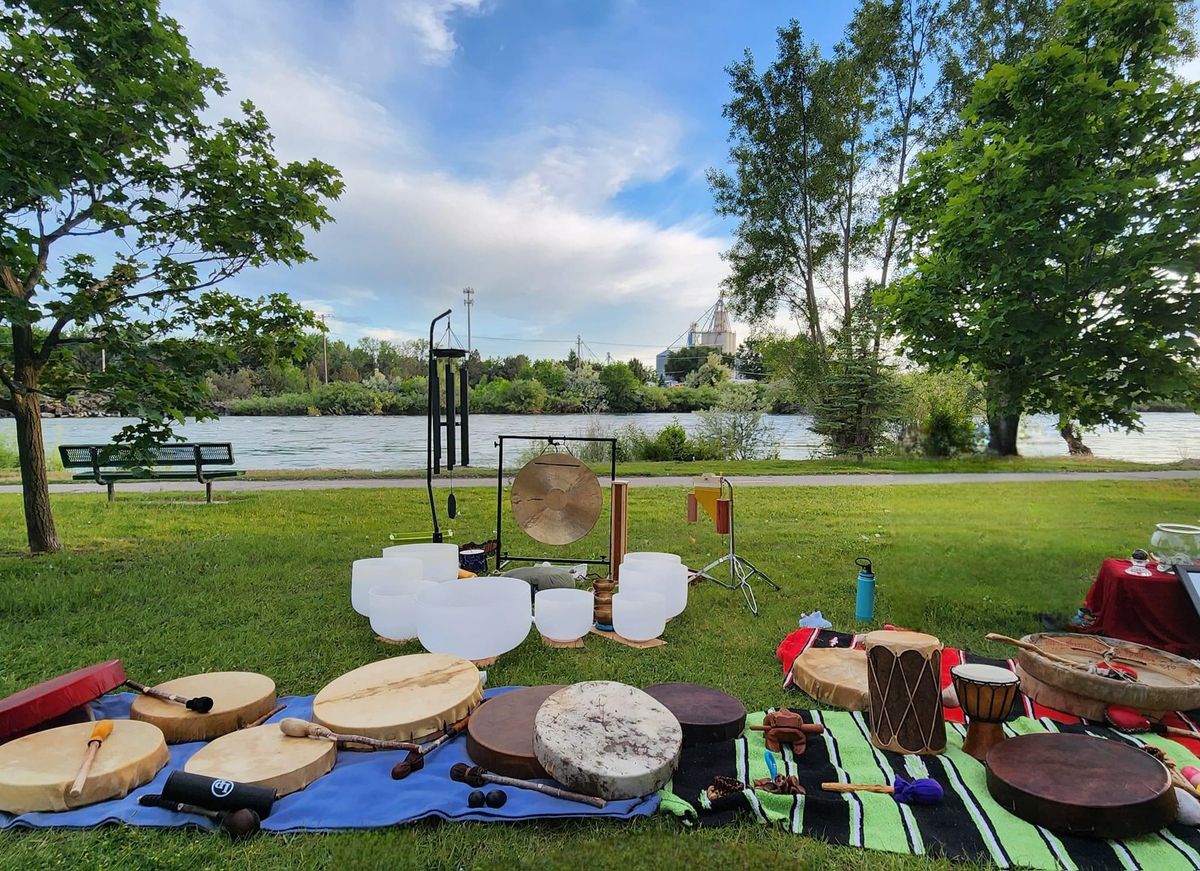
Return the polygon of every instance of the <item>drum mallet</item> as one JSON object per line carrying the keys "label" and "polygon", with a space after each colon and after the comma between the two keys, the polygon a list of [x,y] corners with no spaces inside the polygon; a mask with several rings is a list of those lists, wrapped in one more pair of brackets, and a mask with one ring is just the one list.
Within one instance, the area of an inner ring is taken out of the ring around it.
{"label": "drum mallet", "polygon": [[199,815],[213,820],[234,841],[247,840],[259,832],[261,827],[260,815],[252,809],[244,808],[231,811],[215,811],[195,805],[167,800],[162,795],[148,794],[138,798],[141,806],[157,807],[172,811]]}
{"label": "drum mallet", "polygon": [[113,720],[101,720],[95,724],[88,741],[85,755],[76,777],[69,791],[69,797],[76,798],[81,795],[100,747],[113,731]]}
{"label": "drum mallet", "polygon": [[451,779],[479,788],[487,783],[537,791],[552,797],[588,804],[602,810],[608,804],[604,799],[573,792],[557,787],[526,780],[522,780],[494,774],[479,766],[470,766],[464,763],[456,763],[450,770]]}
{"label": "drum mallet", "polygon": [[144,685],[131,680],[126,680],[124,684],[139,693],[162,700],[184,705],[188,709],[200,713],[207,713],[211,711],[214,705],[213,699],[206,696],[187,698],[162,690]]}
{"label": "drum mallet", "polygon": [[335,733],[324,727],[302,719],[289,717],[281,720],[278,724],[282,733],[291,737],[331,741],[338,744],[359,745],[374,750],[415,750],[421,746],[413,742],[379,739],[358,735]]}
{"label": "drum mallet", "polygon": [[270,718],[286,709],[286,705],[281,704],[259,717],[241,726],[240,729],[246,729],[265,724]]}
{"label": "drum mallet", "polygon": [[469,716],[447,727],[446,731],[435,740],[415,750],[410,751],[405,759],[395,765],[391,772],[392,779],[401,780],[424,767],[425,757],[441,746],[453,740],[465,731],[469,720]]}
{"label": "drum mallet", "polygon": [[833,792],[871,792],[891,795],[897,803],[932,805],[941,803],[944,798],[944,790],[938,782],[929,778],[920,778],[909,781],[897,776],[892,786],[842,783],[821,783],[822,790]]}

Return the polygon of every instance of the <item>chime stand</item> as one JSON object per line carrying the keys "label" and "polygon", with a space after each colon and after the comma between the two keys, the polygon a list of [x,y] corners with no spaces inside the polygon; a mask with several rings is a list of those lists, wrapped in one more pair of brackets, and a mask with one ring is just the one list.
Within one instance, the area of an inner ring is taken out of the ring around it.
{"label": "chime stand", "polygon": [[[611,550],[613,523],[613,515],[611,501],[611,485],[616,476],[617,450],[617,438],[607,437],[561,436],[549,437],[538,435],[499,435],[494,444],[498,449],[497,467],[496,524],[496,563],[498,571],[510,562],[529,562],[534,563],[547,562],[552,564],[602,566],[608,567],[611,573],[612,554]],[[505,440],[544,441],[547,448],[557,446],[565,447],[567,442],[602,443],[608,445],[610,454],[610,488],[608,552],[603,559],[513,555],[506,552],[503,547],[504,487],[504,444]]]}
{"label": "chime stand", "polygon": [[[435,348],[434,334],[437,323],[450,315],[453,309],[448,309],[430,322],[429,340],[427,427],[427,490],[432,522],[432,537],[425,539],[440,544],[446,536],[441,529],[434,495],[433,478],[442,472],[443,446],[442,431],[445,430],[445,469],[453,472],[457,452],[460,466],[469,466],[469,396],[468,375],[466,371],[460,372],[457,385],[451,361],[466,358],[468,352],[461,348]],[[444,363],[446,367],[444,405],[438,368]],[[413,536],[391,535],[391,541],[416,540]],[[443,406],[446,415],[443,421]]]}
{"label": "chime stand", "polygon": [[[733,484],[724,476],[720,478],[722,495],[728,491],[729,511],[728,553],[722,556],[697,572],[695,577],[702,577],[730,590],[741,590],[753,615],[758,616],[758,608],[755,594],[750,581],[756,577],[760,578],[777,591],[782,589],[763,572],[736,552],[735,539],[735,518]],[[710,572],[724,564],[729,564],[729,580],[725,581]]]}

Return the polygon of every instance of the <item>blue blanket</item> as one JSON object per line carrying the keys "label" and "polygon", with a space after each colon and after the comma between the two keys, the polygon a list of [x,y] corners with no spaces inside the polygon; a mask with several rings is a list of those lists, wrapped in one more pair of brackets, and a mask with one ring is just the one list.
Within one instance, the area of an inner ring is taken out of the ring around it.
{"label": "blue blanket", "polygon": [[[424,769],[399,782],[391,779],[391,768],[406,756],[406,751],[366,752],[340,751],[333,770],[303,790],[279,799],[262,829],[277,832],[305,832],[386,827],[427,818],[484,821],[560,818],[629,818],[653,814],[660,802],[657,794],[634,800],[609,802],[603,811],[581,803],[553,798],[531,790],[505,788],[509,801],[499,809],[467,807],[470,786],[452,781],[448,774],[454,762],[470,763],[463,735],[428,756]],[[151,782],[125,797],[69,811],[52,813],[0,814],[0,829],[62,827],[87,828],[107,823],[157,827],[195,826],[214,829],[216,824],[204,818],[138,805],[137,800],[141,794],[159,793],[170,772],[179,769],[204,745],[203,741],[170,746],[170,762]],[[92,706],[98,718],[127,718],[134,694],[124,693],[104,696]],[[270,723],[286,717],[311,718],[313,697],[280,697],[286,709],[271,718]],[[487,698],[514,688],[507,687],[488,690]]]}

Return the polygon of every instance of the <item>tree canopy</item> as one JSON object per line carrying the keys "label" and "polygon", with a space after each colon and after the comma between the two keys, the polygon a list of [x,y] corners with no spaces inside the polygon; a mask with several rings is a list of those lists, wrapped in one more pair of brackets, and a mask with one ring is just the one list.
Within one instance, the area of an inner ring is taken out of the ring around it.
{"label": "tree canopy", "polygon": [[[0,363],[0,407],[16,417],[30,544],[34,551],[58,550],[46,485],[39,412],[42,399],[83,391],[103,397],[108,409],[143,419],[121,437],[140,444],[170,437],[173,422],[211,413],[204,376],[218,361],[250,353],[259,358],[289,355],[312,317],[280,292],[254,301],[219,288],[243,269],[272,263],[296,264],[312,259],[303,235],[332,220],[326,204],[343,190],[337,170],[319,161],[280,163],[267,120],[250,102],[242,103],[238,117],[209,122],[208,101],[227,92],[221,72],[196,61],[175,21],[162,15],[157,0],[28,0],[7,3],[0,13],[0,146],[6,158],[0,179],[0,326],[8,327],[13,344]],[[105,350],[108,365],[100,370],[78,366],[79,357],[59,351],[78,344]]]}
{"label": "tree canopy", "polygon": [[1064,0],[1057,13],[1053,37],[1012,64],[996,64],[975,87],[957,135],[921,156],[913,176],[896,197],[895,210],[905,228],[913,269],[879,296],[910,357],[941,368],[968,363],[985,383],[993,449],[1014,454],[1018,415],[1045,411],[1059,415],[1069,441],[1072,424],[1137,426],[1136,404],[1157,398],[1200,398],[1200,352],[1195,331],[1200,317],[1200,86],[1175,76],[1177,11],[1171,0]]}

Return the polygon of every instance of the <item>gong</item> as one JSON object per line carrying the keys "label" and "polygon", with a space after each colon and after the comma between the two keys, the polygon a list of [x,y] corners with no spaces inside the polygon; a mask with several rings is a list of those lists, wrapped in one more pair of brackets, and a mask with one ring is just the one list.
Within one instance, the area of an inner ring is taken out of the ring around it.
{"label": "gong", "polygon": [[601,512],[602,494],[597,476],[581,461],[569,454],[542,454],[528,463],[517,474],[511,490],[510,501],[514,517],[519,527],[535,540],[550,545],[566,545],[582,539],[594,526]]}

